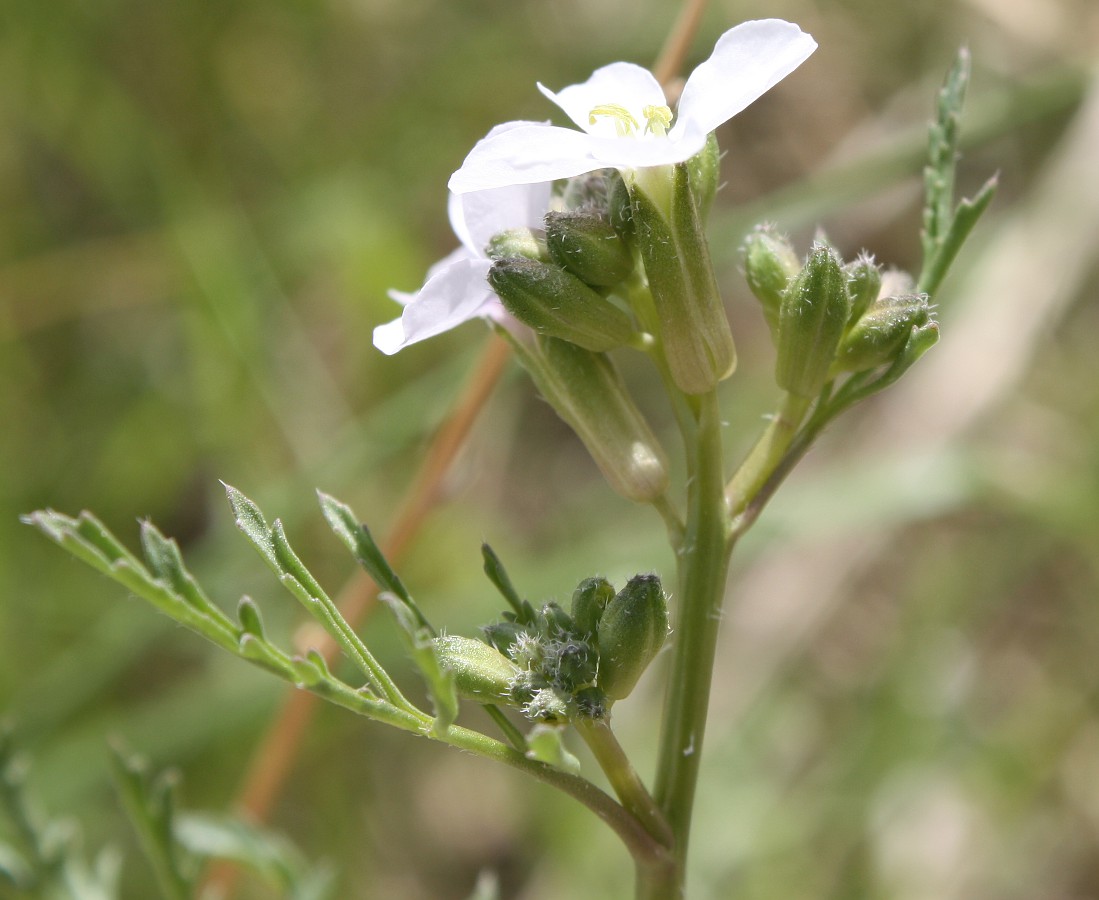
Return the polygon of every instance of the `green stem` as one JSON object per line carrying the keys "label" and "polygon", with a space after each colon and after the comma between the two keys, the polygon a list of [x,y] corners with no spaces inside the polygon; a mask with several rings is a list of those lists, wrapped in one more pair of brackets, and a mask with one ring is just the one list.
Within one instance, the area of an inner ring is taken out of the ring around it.
{"label": "green stem", "polygon": [[786,393],[764,432],[730,482],[725,491],[731,514],[736,517],[746,509],[784,456],[795,437],[810,403],[810,399]]}
{"label": "green stem", "polygon": [[693,452],[689,458],[688,508],[685,539],[679,550],[679,592],[670,677],[665,701],[655,798],[673,830],[676,870],[673,880],[648,877],[639,870],[637,896],[649,900],[669,900],[683,895],[689,834],[707,713],[718,631],[731,543],[728,539],[728,514],[725,502],[720,413],[714,391],[691,398],[695,416],[694,434],[686,440]]}
{"label": "green stem", "polygon": [[486,735],[458,726],[452,726],[441,740],[448,745],[471,752],[482,757],[496,760],[528,774],[568,794],[591,810],[619,836],[633,857],[638,871],[654,879],[666,879],[674,864],[666,845],[656,839],[636,816],[587,779],[533,759]]}
{"label": "green stem", "polygon": [[667,822],[632,765],[611,729],[608,719],[596,719],[578,718],[572,723],[590,749],[624,807],[640,820],[650,834],[661,843],[670,847],[672,840],[671,832]]}

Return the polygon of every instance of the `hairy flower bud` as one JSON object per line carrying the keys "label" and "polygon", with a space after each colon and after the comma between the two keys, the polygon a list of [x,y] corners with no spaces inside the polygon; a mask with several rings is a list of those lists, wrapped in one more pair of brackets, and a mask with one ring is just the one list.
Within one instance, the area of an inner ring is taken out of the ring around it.
{"label": "hairy flower bud", "polygon": [[711,390],[735,369],[736,357],[732,334],[717,285],[687,164],[636,170],[629,172],[634,243],[642,259],[655,308],[660,341],[674,383],[686,394],[700,394]]}
{"label": "hairy flower bud", "polygon": [[781,388],[800,397],[815,397],[820,391],[828,377],[849,317],[850,303],[847,290],[846,279],[836,252],[821,242],[814,245],[804,266],[784,292],[780,313],[776,368],[776,381]]}
{"label": "hairy flower bud", "polygon": [[854,325],[849,329],[840,346],[836,359],[836,368],[843,371],[856,372],[868,370],[893,361],[902,353],[913,330],[927,324],[932,317],[927,294],[906,294],[876,300]]}
{"label": "hairy flower bud", "polygon": [[634,502],[651,502],[666,491],[669,481],[666,459],[662,448],[634,403],[608,357],[553,338],[541,338],[533,349],[512,338],[517,356],[542,394],[562,419],[573,428],[614,490]]}
{"label": "hairy flower bud", "polygon": [[862,252],[855,261],[846,265],[844,269],[847,279],[848,292],[851,300],[851,307],[849,315],[849,324],[853,326],[879,297],[882,285],[882,275],[880,267],[875,264],[872,256]]}
{"label": "hairy flower bud", "polygon": [[576,277],[558,266],[524,258],[510,258],[497,261],[489,271],[488,280],[505,307],[514,317],[539,333],[565,340],[591,351],[602,352],[628,343],[635,337],[635,330],[629,316]]}
{"label": "hairy flower bud", "polygon": [[492,646],[477,640],[456,635],[444,635],[434,639],[435,652],[443,668],[453,674],[455,686],[460,696],[482,703],[490,703],[509,699],[512,682],[520,672],[519,668]]}
{"label": "hairy flower bud", "polygon": [[750,289],[759,302],[773,339],[777,340],[782,299],[788,284],[799,272],[802,265],[788,240],[768,225],[760,225],[746,237],[742,249],[745,277]]}
{"label": "hairy flower bud", "polygon": [[546,262],[550,261],[544,233],[527,227],[509,229],[493,235],[485,249],[485,254],[489,259],[498,260],[519,257]]}
{"label": "hairy flower bud", "polygon": [[597,634],[600,657],[598,685],[610,700],[622,699],[632,691],[641,675],[653,660],[665,641],[669,627],[666,599],[659,578],[654,575],[638,575],[631,579],[608,605],[598,625]]}
{"label": "hairy flower bud", "polygon": [[563,212],[550,212],[545,216],[546,243],[552,259],[592,287],[611,287],[620,283],[630,275],[634,266],[634,259],[629,247],[618,235],[608,216],[589,208]]}
{"label": "hairy flower bud", "polygon": [[572,618],[577,631],[582,634],[594,634],[605,607],[615,595],[614,586],[604,578],[598,576],[584,579],[576,588],[572,596]]}

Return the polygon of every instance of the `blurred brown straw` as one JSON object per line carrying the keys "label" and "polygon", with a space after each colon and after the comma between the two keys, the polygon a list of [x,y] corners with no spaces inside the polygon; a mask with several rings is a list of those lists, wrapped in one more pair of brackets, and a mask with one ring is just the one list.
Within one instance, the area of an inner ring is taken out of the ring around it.
{"label": "blurred brown straw", "polygon": [[[436,434],[387,537],[380,543],[385,556],[397,565],[441,496],[440,486],[501,375],[510,352],[504,340],[491,336],[452,412]],[[305,690],[291,690],[251,759],[234,806],[239,814],[256,823],[266,821],[291,770],[319,699]],[[708,0],[686,0],[652,70],[665,88],[677,76],[699,24]],[[335,599],[342,614],[354,628],[373,608],[378,588],[364,571],[359,571],[347,581]],[[232,862],[224,861],[211,867],[199,895],[230,897],[240,870]],[[308,624],[299,631],[296,642],[315,649],[331,662],[339,648],[332,638]]]}

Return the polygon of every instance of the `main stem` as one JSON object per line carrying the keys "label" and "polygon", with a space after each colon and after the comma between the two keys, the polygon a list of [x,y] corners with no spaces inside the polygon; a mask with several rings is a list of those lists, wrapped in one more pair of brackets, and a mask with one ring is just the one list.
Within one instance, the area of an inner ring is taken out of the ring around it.
{"label": "main stem", "polygon": [[689,460],[688,508],[684,540],[678,550],[678,614],[674,628],[671,670],[666,697],[654,798],[671,827],[674,841],[675,881],[647,879],[639,868],[637,896],[640,900],[672,900],[683,896],[689,835],[708,708],[714,660],[730,551],[728,512],[725,499],[720,415],[715,392],[691,398],[694,415],[693,434],[686,436]]}

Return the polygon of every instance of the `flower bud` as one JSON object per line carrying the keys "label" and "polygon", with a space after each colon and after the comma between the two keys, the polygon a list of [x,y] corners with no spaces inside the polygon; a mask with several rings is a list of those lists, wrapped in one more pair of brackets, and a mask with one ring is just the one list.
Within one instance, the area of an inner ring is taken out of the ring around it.
{"label": "flower bud", "polygon": [[551,720],[568,718],[569,708],[569,698],[564,692],[556,688],[549,687],[538,690],[531,699],[523,708],[523,714],[532,719],[547,719]]}
{"label": "flower bud", "polygon": [[627,314],[572,275],[558,266],[524,258],[510,258],[497,261],[489,271],[488,280],[505,307],[517,319],[539,333],[565,340],[591,351],[601,352],[626,344],[634,338],[635,330]]}
{"label": "flower bud", "polygon": [[572,595],[572,617],[576,630],[582,634],[594,634],[605,607],[616,594],[612,584],[602,577],[593,577],[582,580]]}
{"label": "flower bud", "polygon": [[804,266],[784,292],[780,313],[776,368],[776,381],[781,388],[800,397],[816,397],[827,379],[848,320],[850,306],[845,277],[838,257],[832,249],[819,242],[814,245]]}
{"label": "flower bud", "polygon": [[796,276],[802,265],[788,240],[768,225],[760,225],[745,240],[742,248],[745,275],[749,288],[760,303],[773,339],[777,339],[782,298],[789,281]]}
{"label": "flower bud", "polygon": [[544,624],[543,633],[549,635],[573,632],[573,623],[571,618],[557,602],[551,601],[543,605],[541,612],[541,617]]}
{"label": "flower bud", "polygon": [[541,338],[534,349],[512,339],[517,356],[546,400],[580,438],[613,489],[626,498],[638,502],[651,502],[666,491],[669,481],[666,459],[661,446],[632,400],[609,358],[555,338]]}
{"label": "flower bud", "polygon": [[598,653],[589,642],[570,638],[551,642],[547,649],[546,665],[544,670],[553,684],[571,693],[583,686],[591,683],[595,680],[598,666]]}
{"label": "flower bud", "polygon": [[592,287],[611,287],[620,283],[630,275],[635,264],[629,246],[619,237],[608,216],[587,208],[565,212],[550,212],[545,215],[546,243],[552,259]]}
{"label": "flower bud", "polygon": [[687,165],[680,165],[633,170],[629,173],[635,246],[641,255],[655,308],[660,341],[674,383],[686,394],[700,394],[711,390],[735,369],[736,357],[732,334],[718,290]]}
{"label": "flower bud", "polygon": [[451,673],[459,695],[483,703],[491,703],[509,699],[512,682],[520,673],[520,669],[493,647],[478,640],[455,635],[444,635],[434,639],[435,652],[443,668]]}
{"label": "flower bud", "polygon": [[544,233],[536,231],[528,227],[518,227],[501,232],[493,236],[485,249],[488,259],[497,260],[519,257],[546,262],[550,261]]}
{"label": "flower bud", "polygon": [[923,326],[930,321],[931,311],[926,294],[907,294],[876,300],[865,313],[848,331],[841,343],[836,359],[836,368],[843,371],[855,372],[866,371],[894,361],[904,349],[914,329]]}
{"label": "flower bud", "polygon": [[601,169],[567,179],[561,198],[564,210],[586,209],[606,210],[611,177],[617,176],[617,169]]}
{"label": "flower bud", "polygon": [[879,297],[882,285],[881,269],[875,264],[872,256],[862,252],[856,260],[844,267],[851,304],[848,323],[853,326]]}
{"label": "flower bud", "polygon": [[600,660],[598,685],[610,700],[622,699],[630,693],[665,641],[669,628],[666,599],[659,578],[654,575],[638,575],[631,579],[608,605],[598,625],[597,632]]}

